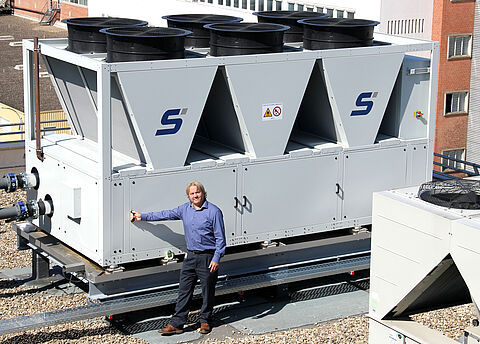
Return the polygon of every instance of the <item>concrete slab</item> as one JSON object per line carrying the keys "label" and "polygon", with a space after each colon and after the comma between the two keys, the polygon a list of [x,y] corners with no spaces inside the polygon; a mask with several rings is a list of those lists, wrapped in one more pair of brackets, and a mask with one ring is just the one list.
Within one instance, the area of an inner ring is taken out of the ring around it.
{"label": "concrete slab", "polygon": [[11,279],[22,280],[27,279],[31,277],[31,267],[14,267],[16,268],[8,269],[4,269],[0,271],[0,279]]}
{"label": "concrete slab", "polygon": [[230,311],[225,314],[217,314],[217,319],[220,315],[220,320],[227,323],[236,329],[246,334],[260,334],[303,326],[363,313],[368,312],[368,293],[365,291],[356,291],[345,294],[342,294],[304,301],[288,303],[280,302],[274,302],[266,307],[253,306],[239,310],[235,312]]}

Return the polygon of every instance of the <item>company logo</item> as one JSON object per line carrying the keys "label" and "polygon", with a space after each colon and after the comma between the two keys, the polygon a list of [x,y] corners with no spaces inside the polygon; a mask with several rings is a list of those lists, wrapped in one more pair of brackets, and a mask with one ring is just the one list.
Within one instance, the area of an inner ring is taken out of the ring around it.
{"label": "company logo", "polygon": [[182,118],[176,117],[177,116],[181,116],[187,113],[188,108],[184,108],[182,109],[171,109],[166,111],[162,116],[160,122],[163,127],[156,130],[155,136],[165,135],[169,135],[177,133],[181,127],[183,122]]}
{"label": "company logo", "polygon": [[379,92],[364,92],[359,95],[356,100],[355,105],[359,108],[364,108],[355,110],[352,111],[350,116],[357,116],[368,115],[371,111],[374,104],[373,99],[377,97],[378,93]]}

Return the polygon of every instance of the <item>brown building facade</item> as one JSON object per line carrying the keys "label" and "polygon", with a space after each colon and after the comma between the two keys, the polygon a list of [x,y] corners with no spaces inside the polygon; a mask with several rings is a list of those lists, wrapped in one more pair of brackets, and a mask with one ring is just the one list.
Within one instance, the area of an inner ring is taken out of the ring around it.
{"label": "brown building facade", "polygon": [[14,9],[14,13],[20,15],[40,19],[50,10],[56,10],[54,21],[62,20],[66,18],[77,17],[84,17],[88,16],[88,0],[16,0],[12,0],[11,2]]}
{"label": "brown building facade", "polygon": [[[434,0],[433,12],[432,39],[440,42],[439,66],[436,117],[435,144],[435,152],[459,159],[468,159],[467,146],[467,136],[469,109],[471,64],[472,58],[472,46],[475,12],[475,0],[469,0],[458,1],[453,0]],[[462,164],[449,161],[448,165],[463,168]],[[435,166],[436,170],[449,171],[446,167]],[[441,158],[435,157],[435,161],[441,162]],[[443,163],[447,163],[447,159],[443,159]]]}

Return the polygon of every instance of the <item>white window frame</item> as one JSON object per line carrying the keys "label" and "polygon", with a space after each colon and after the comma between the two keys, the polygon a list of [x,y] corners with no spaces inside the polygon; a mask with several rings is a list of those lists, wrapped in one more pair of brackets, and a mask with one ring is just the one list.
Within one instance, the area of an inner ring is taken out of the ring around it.
{"label": "white window frame", "polygon": [[[466,149],[464,148],[457,148],[453,149],[450,149],[442,150],[442,155],[450,156],[451,157],[465,161],[465,157]],[[465,167],[463,163],[458,162],[449,160],[445,158],[441,158],[442,160],[442,164],[451,166],[449,165],[454,162],[456,170],[457,169],[465,169]],[[454,171],[454,169],[448,167],[442,166],[442,172],[449,172]],[[455,153],[454,155],[450,155],[451,152],[455,152],[460,153],[458,158]]]}
{"label": "white window frame", "polygon": [[84,7],[88,7],[88,0],[77,0],[77,2],[75,2],[71,0],[61,0],[61,2],[68,3],[75,5],[83,6]]}
{"label": "white window frame", "polygon": [[[467,90],[457,90],[459,91],[455,91],[445,92],[444,101],[444,116],[454,115],[461,114],[468,114],[469,106],[469,91]],[[450,95],[454,95],[457,94],[465,94],[464,104],[463,105],[463,109],[458,111],[453,111],[447,112],[446,105],[447,107],[447,97]]]}
{"label": "white window frame", "polygon": [[[448,36],[447,53],[447,59],[470,58],[471,58],[472,44],[472,34],[458,34],[450,35]],[[461,44],[462,46],[461,48],[464,52],[464,54],[458,55],[455,54],[455,52],[457,44]],[[468,42],[468,46],[465,50],[463,46],[464,44],[463,40],[459,42],[457,40],[464,37],[468,37],[469,38]],[[450,55],[451,48],[451,44],[455,44],[455,47],[453,47],[453,53],[454,54]]]}

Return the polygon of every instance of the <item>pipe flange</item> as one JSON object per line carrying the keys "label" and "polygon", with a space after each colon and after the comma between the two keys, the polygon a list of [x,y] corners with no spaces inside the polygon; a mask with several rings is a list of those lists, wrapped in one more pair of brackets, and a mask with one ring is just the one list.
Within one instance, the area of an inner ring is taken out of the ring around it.
{"label": "pipe flange", "polygon": [[6,191],[9,192],[13,192],[17,190],[18,186],[18,181],[16,175],[13,173],[9,173],[6,175],[8,179],[8,187]]}

